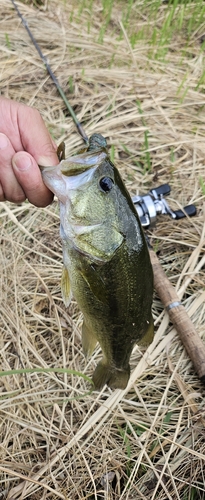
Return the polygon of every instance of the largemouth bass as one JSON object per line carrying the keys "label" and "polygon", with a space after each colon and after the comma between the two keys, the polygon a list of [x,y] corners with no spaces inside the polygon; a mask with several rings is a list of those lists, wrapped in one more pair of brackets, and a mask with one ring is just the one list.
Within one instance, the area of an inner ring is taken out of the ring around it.
{"label": "largemouth bass", "polygon": [[84,355],[91,355],[97,342],[101,345],[103,357],[97,366],[93,375],[94,386],[99,390],[105,383],[111,387],[124,389],[128,382],[130,374],[129,360],[134,344],[148,345],[153,339],[153,321],[151,312],[153,289],[153,273],[145,237],[135,208],[117,169],[109,159],[106,140],[100,134],[92,134],[87,151],[63,160],[55,167],[41,167],[43,179],[48,188],[58,197],[60,205],[61,239],[62,237],[64,267],[62,277],[62,293],[65,304],[69,305],[72,292],[84,316],[82,331],[82,342]]}

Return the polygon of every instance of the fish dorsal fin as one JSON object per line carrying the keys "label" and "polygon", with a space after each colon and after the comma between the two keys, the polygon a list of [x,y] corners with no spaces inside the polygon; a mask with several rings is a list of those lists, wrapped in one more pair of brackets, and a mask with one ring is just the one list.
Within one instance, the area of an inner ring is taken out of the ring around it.
{"label": "fish dorsal fin", "polygon": [[66,307],[68,307],[71,301],[72,294],[69,275],[67,268],[64,266],[63,266],[61,282],[61,288],[63,300]]}

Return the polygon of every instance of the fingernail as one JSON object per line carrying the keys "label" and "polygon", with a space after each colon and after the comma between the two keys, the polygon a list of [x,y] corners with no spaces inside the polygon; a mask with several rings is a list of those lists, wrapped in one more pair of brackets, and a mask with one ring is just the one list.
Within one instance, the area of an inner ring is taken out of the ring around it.
{"label": "fingernail", "polygon": [[[53,156],[49,158],[50,157],[42,156],[38,157],[38,164],[44,167],[54,166],[58,164],[59,162],[57,156],[57,155],[54,154]],[[57,161],[56,160],[57,157]]]}
{"label": "fingernail", "polygon": [[23,154],[24,155],[19,155],[13,159],[13,166],[19,170],[20,171],[25,171],[29,169],[31,167],[32,163],[30,157]]}
{"label": "fingernail", "polygon": [[9,144],[8,139],[4,134],[0,133],[0,150],[6,149],[6,148],[8,145]]}

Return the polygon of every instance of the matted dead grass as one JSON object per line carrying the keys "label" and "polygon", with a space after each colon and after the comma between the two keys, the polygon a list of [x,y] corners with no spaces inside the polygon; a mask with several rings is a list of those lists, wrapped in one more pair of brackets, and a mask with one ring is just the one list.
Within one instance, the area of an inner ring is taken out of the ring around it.
{"label": "matted dead grass", "polygon": [[[136,346],[131,358],[132,374],[126,390],[105,390],[88,394],[89,386],[85,379],[76,375],[50,372],[7,375],[0,378],[0,499],[114,499],[205,499],[204,461],[205,457],[205,421],[204,390],[159,299],[155,297],[153,308],[156,327],[155,340],[143,355]],[[200,51],[199,32],[193,34],[182,58],[182,50],[186,43],[185,33],[181,33],[172,41],[165,62],[150,55],[149,40],[140,40],[132,50],[126,31],[119,40],[122,3],[114,2],[111,18],[102,43],[98,43],[103,13],[100,1],[93,2],[91,23],[88,7],[78,14],[80,3],[49,0],[39,10],[31,4],[19,4],[21,10],[89,136],[94,131],[103,133],[114,146],[115,161],[131,193],[143,192],[162,183],[170,183],[172,189],[170,204],[174,209],[194,202],[197,207],[197,216],[174,223],[171,219],[162,216],[152,234],[152,242],[160,251],[160,260],[172,283],[177,288],[199,334],[203,338],[205,319],[204,197],[200,184],[205,178],[205,124],[203,87],[197,85],[204,68],[204,53]],[[100,356],[99,348],[87,363],[82,353],[80,327],[83,319],[75,303],[65,310],[60,291],[62,261],[57,201],[45,209],[37,209],[26,202],[19,205],[0,203],[1,272],[0,349],[2,371],[25,368],[67,368],[91,375]],[[8,0],[0,0],[0,74],[1,94],[37,107],[56,141],[65,140],[68,155],[82,143],[60,97],[44,69],[34,48]],[[141,1],[134,2],[132,21],[138,29],[147,23],[146,15],[141,15]],[[146,169],[145,133],[148,129],[150,169]],[[167,5],[162,4],[157,22],[159,27]],[[136,101],[140,101],[142,114]]]}

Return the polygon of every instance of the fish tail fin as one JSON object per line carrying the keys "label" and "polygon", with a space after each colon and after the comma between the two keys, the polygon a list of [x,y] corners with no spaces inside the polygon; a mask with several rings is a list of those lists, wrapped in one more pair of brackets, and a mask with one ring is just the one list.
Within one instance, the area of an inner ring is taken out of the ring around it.
{"label": "fish tail fin", "polygon": [[145,346],[146,347],[152,343],[154,336],[154,324],[152,314],[149,323],[149,325],[145,333],[145,334],[139,342],[140,347],[141,346]]}
{"label": "fish tail fin", "polygon": [[106,384],[113,389],[125,389],[127,385],[130,375],[130,369],[129,364],[126,369],[119,369],[110,365],[104,360],[103,360],[98,363],[92,378],[95,388],[99,390]]}

